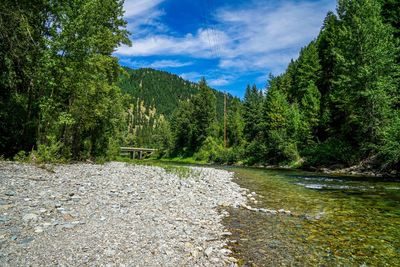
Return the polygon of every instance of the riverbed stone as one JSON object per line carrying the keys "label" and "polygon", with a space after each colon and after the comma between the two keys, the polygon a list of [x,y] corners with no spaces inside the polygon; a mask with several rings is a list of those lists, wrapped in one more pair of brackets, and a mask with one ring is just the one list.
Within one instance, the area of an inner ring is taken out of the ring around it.
{"label": "riverbed stone", "polygon": [[7,196],[15,196],[16,192],[15,194],[15,191],[10,191],[12,190],[8,191],[4,194]]}
{"label": "riverbed stone", "polygon": [[38,215],[33,213],[29,213],[24,215],[23,214],[22,220],[26,222],[32,221],[36,221],[38,219]]}

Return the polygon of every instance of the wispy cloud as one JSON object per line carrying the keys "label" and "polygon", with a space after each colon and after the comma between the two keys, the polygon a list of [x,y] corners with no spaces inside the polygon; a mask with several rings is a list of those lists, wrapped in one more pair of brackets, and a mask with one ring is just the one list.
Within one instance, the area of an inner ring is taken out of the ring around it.
{"label": "wispy cloud", "polygon": [[150,64],[149,66],[153,68],[178,68],[192,65],[194,63],[192,62],[184,62],[176,60],[158,60],[160,61],[156,61]]}
{"label": "wispy cloud", "polygon": [[[215,56],[215,51],[212,50],[213,48],[209,41],[209,29],[204,29],[200,28],[195,35],[189,33],[182,37],[178,37],[167,35],[152,35],[135,41],[133,47],[122,46],[117,50],[117,54],[121,55],[138,56],[165,55],[186,55],[197,58],[210,58]],[[218,30],[220,45],[226,44],[228,39],[224,32]]]}
{"label": "wispy cloud", "polygon": [[221,76],[214,78],[212,78],[208,80],[208,84],[211,86],[224,86],[229,84],[233,81],[235,77],[234,76],[226,75],[221,75]]}
{"label": "wispy cloud", "polygon": [[145,36],[150,33],[156,33],[168,31],[166,25],[162,23],[161,19],[165,12],[158,8],[160,4],[166,0],[125,0],[124,4],[125,18],[128,22],[128,29],[134,37],[141,37]]}
{"label": "wispy cloud", "polygon": [[149,13],[155,9],[160,3],[164,1],[165,0],[125,0],[124,5],[125,15],[124,13],[125,18],[139,17]]}
{"label": "wispy cloud", "polygon": [[204,76],[205,75],[203,75],[198,72],[186,72],[188,73],[183,73],[179,74],[179,76],[186,80],[188,80],[193,82],[197,82],[201,79],[200,78]]}
{"label": "wispy cloud", "polygon": [[179,68],[188,66],[193,65],[194,62],[190,61],[168,60],[158,60],[154,61],[144,60],[136,60],[130,57],[122,57],[118,60],[124,65],[128,65],[134,68],[154,68],[158,69],[175,68]]}

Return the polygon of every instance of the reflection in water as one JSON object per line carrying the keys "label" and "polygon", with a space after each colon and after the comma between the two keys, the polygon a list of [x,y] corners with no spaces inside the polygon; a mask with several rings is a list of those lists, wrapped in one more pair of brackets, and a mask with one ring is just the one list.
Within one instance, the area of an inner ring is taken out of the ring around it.
{"label": "reflection in water", "polygon": [[400,182],[383,182],[377,179],[314,176],[311,174],[238,168],[234,168],[236,175],[236,182],[242,186],[256,192],[259,196],[257,204],[250,203],[252,207],[290,210],[293,215],[282,214],[274,215],[241,209],[229,209],[231,216],[225,219],[225,223],[232,233],[230,246],[244,265],[266,266],[277,265],[313,266],[317,265],[328,266],[399,266],[400,250]]}

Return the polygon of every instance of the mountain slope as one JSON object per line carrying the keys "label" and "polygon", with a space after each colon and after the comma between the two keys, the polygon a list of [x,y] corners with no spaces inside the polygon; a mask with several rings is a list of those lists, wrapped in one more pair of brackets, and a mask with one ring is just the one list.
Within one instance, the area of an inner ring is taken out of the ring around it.
{"label": "mountain slope", "polygon": [[[174,74],[149,68],[144,68],[135,70],[128,68],[124,68],[128,75],[121,76],[119,85],[123,91],[144,102],[146,106],[154,106],[158,113],[164,114],[169,119],[179,105],[179,101],[190,98],[193,95],[198,93],[198,84],[185,80]],[[223,117],[224,94],[214,89],[212,89],[217,99],[217,116],[220,121]],[[234,97],[228,94],[228,102]]]}

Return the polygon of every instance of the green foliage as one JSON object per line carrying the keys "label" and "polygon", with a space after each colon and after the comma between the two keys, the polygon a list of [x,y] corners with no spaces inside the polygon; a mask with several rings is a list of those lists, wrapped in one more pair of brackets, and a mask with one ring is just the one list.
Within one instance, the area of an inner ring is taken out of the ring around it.
{"label": "green foliage", "polygon": [[208,136],[205,140],[201,148],[193,156],[194,159],[199,160],[203,160],[209,162],[221,162],[221,153],[222,155],[224,149],[223,146],[222,142],[217,140],[213,137],[212,136]]}
{"label": "green foliage", "polygon": [[244,128],[245,126],[243,116],[243,106],[239,99],[233,99],[229,106],[228,104],[227,107],[227,135],[228,147],[237,147],[241,146],[244,141]]}
{"label": "green foliage", "polygon": [[28,160],[28,156],[26,152],[22,150],[20,151],[16,154],[14,155],[13,160],[16,161],[20,162],[24,162]]}
{"label": "green foliage", "polygon": [[199,150],[199,151],[194,154],[193,157],[196,160],[210,162],[220,164],[232,164],[238,162],[243,156],[243,149],[239,146],[228,148],[224,148],[223,144],[222,139],[217,139],[211,136],[208,136]]}
{"label": "green foliage", "polygon": [[388,117],[390,113],[392,97],[395,91],[395,85],[393,77],[395,69],[395,48],[390,28],[382,22],[379,2],[371,0],[364,1],[339,1],[338,11],[339,23],[336,45],[334,52],[336,61],[334,69],[333,87],[331,97],[334,107],[333,114],[336,118],[333,126],[342,137],[350,139],[355,148],[363,150],[365,156],[374,151],[373,147],[382,141],[382,130],[388,122]]}
{"label": "green foliage", "polygon": [[288,162],[298,160],[299,156],[297,149],[297,140],[296,140],[299,116],[297,106],[295,105],[290,105],[285,94],[279,90],[279,87],[270,87],[264,105],[263,112],[265,124],[264,139],[267,149],[267,153],[265,156],[264,162],[276,164],[283,162]]}
{"label": "green foliage", "polygon": [[246,89],[243,106],[244,131],[245,136],[247,141],[250,141],[257,137],[259,133],[259,128],[261,121],[261,117],[260,117],[262,105],[263,97],[262,92],[258,90],[256,86],[254,85],[251,87],[248,85]]}
{"label": "green foliage", "polygon": [[61,155],[61,149],[63,144],[59,141],[56,141],[55,137],[53,135],[52,137],[48,137],[49,142],[47,145],[41,144],[38,145],[37,151],[35,151],[31,152],[30,158],[34,161],[39,163],[46,162],[60,162],[62,158]]}
{"label": "green foliage", "polygon": [[123,96],[116,85],[120,69],[117,59],[111,55],[116,47],[122,43],[129,44],[128,33],[125,29],[126,23],[123,19],[123,2],[118,0],[99,0],[58,2],[43,0],[41,1],[3,1],[0,5],[0,26],[2,34],[0,49],[1,67],[4,71],[0,78],[1,91],[0,100],[0,119],[1,123],[0,142],[0,153],[10,156],[20,150],[30,151],[37,148],[37,157],[44,161],[56,160],[60,157],[71,159],[83,159],[93,157],[104,157],[113,150],[109,147],[113,139],[118,139],[123,110],[122,105]]}
{"label": "green foliage", "polygon": [[305,157],[305,166],[329,166],[340,163],[348,163],[349,165],[353,164],[357,162],[357,155],[355,155],[350,144],[343,140],[338,139],[334,137],[331,137],[321,143],[306,147],[303,153]]}
{"label": "green foliage", "polygon": [[194,96],[187,101],[181,102],[179,108],[174,115],[172,122],[172,127],[174,135],[174,154],[189,156],[200,149],[203,143],[212,132],[212,128],[216,120],[216,99],[211,89],[207,85],[204,77],[199,84],[200,93]]}
{"label": "green foliage", "polygon": [[383,144],[380,148],[379,156],[382,157],[384,164],[383,163],[385,169],[390,169],[392,168],[400,170],[400,111],[397,111],[390,124],[385,128],[384,133],[384,140]]}
{"label": "green foliage", "polygon": [[305,91],[300,103],[301,117],[301,136],[300,141],[303,146],[309,145],[313,143],[314,141],[316,129],[319,124],[320,116],[320,101],[321,95],[317,87],[314,83],[310,83],[305,90]]}
{"label": "green foliage", "polygon": [[289,98],[291,102],[296,101],[301,103],[303,98],[307,91],[310,86],[315,86],[321,74],[321,67],[318,52],[318,48],[316,42],[312,41],[309,45],[303,48],[300,52],[299,57],[288,74],[292,76],[291,83],[289,87]]}

